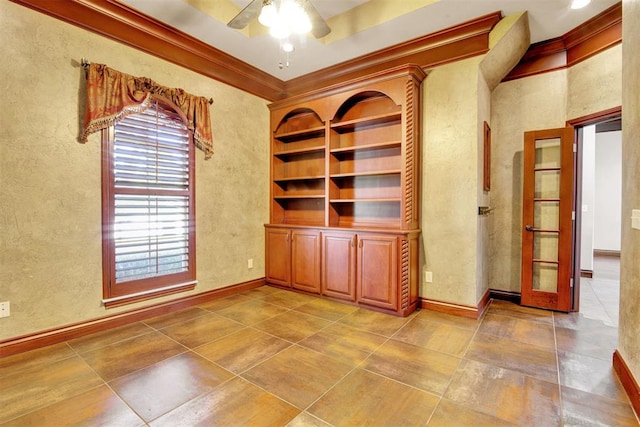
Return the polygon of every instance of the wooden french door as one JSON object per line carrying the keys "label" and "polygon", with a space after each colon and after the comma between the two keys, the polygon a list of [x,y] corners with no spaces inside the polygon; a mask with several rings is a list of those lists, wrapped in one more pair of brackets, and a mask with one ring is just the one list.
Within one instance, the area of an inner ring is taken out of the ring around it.
{"label": "wooden french door", "polygon": [[573,205],[574,131],[572,127],[525,132],[524,145],[522,264],[521,305],[568,312],[571,308],[572,251],[573,227]]}

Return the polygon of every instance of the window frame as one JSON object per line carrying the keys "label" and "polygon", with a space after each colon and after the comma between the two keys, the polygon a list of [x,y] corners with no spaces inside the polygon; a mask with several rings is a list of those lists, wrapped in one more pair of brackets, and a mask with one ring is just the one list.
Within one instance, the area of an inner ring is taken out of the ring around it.
{"label": "window frame", "polygon": [[115,198],[117,194],[154,194],[153,190],[144,190],[137,192],[133,190],[117,190],[115,186],[114,171],[114,151],[116,122],[102,131],[102,243],[103,303],[106,308],[110,308],[194,289],[197,283],[196,278],[195,211],[196,207],[195,188],[195,145],[193,139],[193,130],[189,128],[187,118],[180,108],[168,99],[154,94],[150,99],[151,103],[177,114],[181,119],[189,135],[188,150],[188,189],[186,193],[188,200],[188,271],[134,280],[116,284],[115,269],[115,243],[113,237],[113,225],[115,218]]}

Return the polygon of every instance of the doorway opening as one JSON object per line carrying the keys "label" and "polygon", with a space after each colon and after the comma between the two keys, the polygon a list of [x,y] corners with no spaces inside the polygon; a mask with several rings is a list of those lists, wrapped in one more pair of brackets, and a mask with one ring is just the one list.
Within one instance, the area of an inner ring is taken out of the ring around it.
{"label": "doorway opening", "polygon": [[567,122],[575,127],[576,141],[576,154],[574,210],[576,214],[573,251],[574,255],[574,285],[572,294],[572,311],[577,311],[585,317],[603,321],[604,325],[618,327],[620,264],[621,212],[621,165],[622,161],[621,148],[621,107]]}

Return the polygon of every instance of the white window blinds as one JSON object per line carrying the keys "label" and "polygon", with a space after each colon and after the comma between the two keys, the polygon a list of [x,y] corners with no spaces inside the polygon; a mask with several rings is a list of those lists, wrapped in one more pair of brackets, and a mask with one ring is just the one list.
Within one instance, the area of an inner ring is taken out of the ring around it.
{"label": "white window blinds", "polygon": [[170,110],[154,105],[144,112],[127,116],[115,125],[112,162],[113,182],[113,257],[115,265],[115,284],[135,280],[186,272],[189,267],[190,190],[189,173],[189,133],[180,116]]}

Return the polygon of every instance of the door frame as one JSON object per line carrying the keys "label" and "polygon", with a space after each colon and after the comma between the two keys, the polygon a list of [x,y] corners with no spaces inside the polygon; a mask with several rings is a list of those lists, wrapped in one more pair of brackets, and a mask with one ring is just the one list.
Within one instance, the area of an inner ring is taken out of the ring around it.
{"label": "door frame", "polygon": [[583,127],[595,124],[622,116],[622,107],[618,106],[612,108],[566,121],[566,126],[574,126],[574,145],[575,143],[574,164],[573,210],[575,213],[575,220],[573,226],[572,259],[572,271],[573,285],[571,299],[571,311],[575,312],[579,311],[581,270],[580,266],[581,250],[582,210],[582,183],[583,161],[583,151],[581,133]]}

